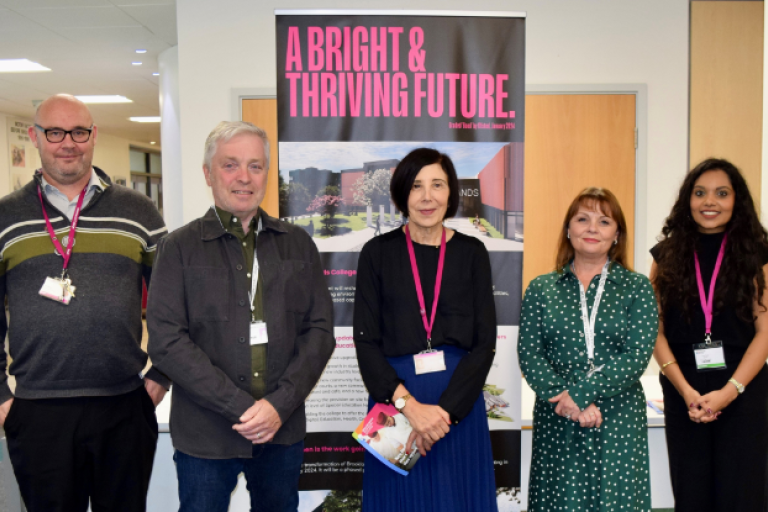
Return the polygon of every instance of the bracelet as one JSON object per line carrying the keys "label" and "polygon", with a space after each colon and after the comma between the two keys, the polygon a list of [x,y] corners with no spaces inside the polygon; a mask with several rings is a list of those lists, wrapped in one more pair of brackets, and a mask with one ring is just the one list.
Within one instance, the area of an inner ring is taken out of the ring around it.
{"label": "bracelet", "polygon": [[732,384],[733,384],[736,388],[739,394],[743,393],[745,389],[745,386],[740,383],[733,378],[731,378],[727,381]]}
{"label": "bracelet", "polygon": [[676,360],[672,360],[662,365],[660,369],[662,375],[665,375],[664,370],[669,366],[673,364],[677,364],[677,362]]}

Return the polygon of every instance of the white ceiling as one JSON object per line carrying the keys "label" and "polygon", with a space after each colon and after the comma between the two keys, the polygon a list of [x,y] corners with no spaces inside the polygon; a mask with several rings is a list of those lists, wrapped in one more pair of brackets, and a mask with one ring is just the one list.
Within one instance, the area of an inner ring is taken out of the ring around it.
{"label": "white ceiling", "polygon": [[[55,93],[125,95],[134,103],[106,105],[88,105],[101,132],[142,142],[161,141],[159,124],[134,123],[127,119],[131,116],[159,116],[158,79],[151,74],[158,71],[157,58],[159,53],[177,44],[175,0],[0,0],[0,59],[25,58],[51,68],[51,72],[25,73],[0,73],[0,112],[25,117],[34,116],[33,101],[41,100]],[[135,49],[147,49],[147,54],[136,54]],[[142,61],[142,66],[132,66],[133,61]]]}

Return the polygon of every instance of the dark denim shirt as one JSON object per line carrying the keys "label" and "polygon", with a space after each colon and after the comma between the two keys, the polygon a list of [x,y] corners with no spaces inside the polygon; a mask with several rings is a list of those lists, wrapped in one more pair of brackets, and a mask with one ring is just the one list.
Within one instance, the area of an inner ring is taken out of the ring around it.
{"label": "dark denim shirt", "polygon": [[[251,364],[249,329],[251,313],[245,279],[235,279],[238,273],[251,271],[244,265],[239,239],[224,231],[212,208],[206,215],[173,232],[159,242],[147,307],[148,349],[153,364],[173,380],[170,428],[174,447],[184,453],[197,457],[214,459],[251,457],[252,443],[231,428],[254,402],[251,392]],[[321,261],[315,244],[303,230],[268,216],[262,210],[263,230],[257,238],[256,251],[264,286],[264,312],[267,319],[269,365],[265,397],[279,414],[282,425],[271,443],[287,445],[300,441],[306,434],[305,400],[320,377],[335,347],[332,302],[323,274]]]}

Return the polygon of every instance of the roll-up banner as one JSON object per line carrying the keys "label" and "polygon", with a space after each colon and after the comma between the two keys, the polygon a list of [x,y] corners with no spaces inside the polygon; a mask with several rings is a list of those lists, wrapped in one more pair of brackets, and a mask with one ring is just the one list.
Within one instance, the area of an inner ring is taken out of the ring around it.
{"label": "roll-up banner", "polygon": [[460,180],[460,205],[457,215],[445,222],[446,226],[484,241],[491,257],[498,328],[496,357],[483,392],[491,433],[500,511],[519,510],[520,466],[521,378],[515,352],[522,292],[525,27],[525,14],[508,12],[392,11],[280,11],[276,11],[280,218],[306,229],[320,250],[327,283],[334,302],[336,349],[327,369],[307,401],[308,432],[301,478],[301,510],[360,510],[363,469],[363,449],[350,435],[366,414],[368,396],[358,370],[352,334],[356,273],[359,251],[371,237],[402,227],[403,217],[389,198],[389,182],[399,160],[416,147],[431,147],[452,157]]}

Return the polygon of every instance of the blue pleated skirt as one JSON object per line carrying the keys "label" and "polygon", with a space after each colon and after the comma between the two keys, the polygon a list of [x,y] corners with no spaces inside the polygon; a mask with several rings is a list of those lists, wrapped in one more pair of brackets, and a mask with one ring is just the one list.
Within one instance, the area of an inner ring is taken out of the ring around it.
{"label": "blue pleated skirt", "polygon": [[[470,414],[457,425],[451,425],[450,432],[433,446],[426,457],[421,457],[407,476],[397,474],[366,451],[363,490],[363,512],[405,512],[409,511],[430,512],[497,512],[494,472],[489,432],[484,401],[480,393]],[[415,376],[413,355],[387,358],[411,394],[422,403],[437,404],[460,360],[467,352],[458,348],[444,345],[439,348],[445,352],[446,371]],[[376,403],[369,398],[369,411]]]}

